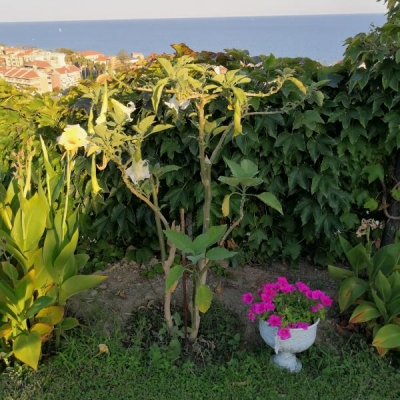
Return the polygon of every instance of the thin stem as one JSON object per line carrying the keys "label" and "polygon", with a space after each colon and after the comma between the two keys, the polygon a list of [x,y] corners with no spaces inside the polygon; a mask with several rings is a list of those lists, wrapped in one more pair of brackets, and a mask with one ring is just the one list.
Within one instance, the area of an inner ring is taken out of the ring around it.
{"label": "thin stem", "polygon": [[130,180],[129,176],[126,174],[124,166],[118,161],[114,160],[118,166],[121,172],[121,176],[125,184],[132,193],[141,200],[152,209],[156,216],[158,215],[165,229],[169,230],[170,228],[169,223],[161,212],[158,207],[157,207],[145,196],[136,189]]}
{"label": "thin stem", "polygon": [[[161,257],[162,262],[163,262],[167,259],[166,252],[164,236],[162,229],[161,221],[159,213],[154,213],[155,217],[156,227],[160,247]],[[152,189],[152,194],[154,206],[159,210],[158,197],[158,183],[156,186],[156,184],[153,177],[151,177]]]}
{"label": "thin stem", "polygon": [[67,163],[66,167],[67,171],[66,180],[66,196],[64,209],[63,216],[62,229],[62,233],[61,242],[63,242],[65,236],[66,230],[66,223],[68,208],[69,195],[70,187],[71,172],[70,163],[70,154],[67,150],[66,154],[67,158]]}
{"label": "thin stem", "polygon": [[219,243],[220,246],[222,246],[226,239],[230,234],[240,223],[244,217],[244,207],[246,194],[244,190],[242,193],[241,200],[241,202],[239,212],[239,217],[229,228],[221,239]]}

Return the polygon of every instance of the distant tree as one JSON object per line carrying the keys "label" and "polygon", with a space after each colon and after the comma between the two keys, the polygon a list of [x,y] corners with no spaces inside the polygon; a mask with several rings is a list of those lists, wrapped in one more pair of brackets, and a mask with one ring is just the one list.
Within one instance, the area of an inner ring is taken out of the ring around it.
{"label": "distant tree", "polygon": [[120,65],[125,66],[130,61],[130,57],[126,51],[125,50],[120,50],[117,54],[116,56],[117,60],[122,64]]}

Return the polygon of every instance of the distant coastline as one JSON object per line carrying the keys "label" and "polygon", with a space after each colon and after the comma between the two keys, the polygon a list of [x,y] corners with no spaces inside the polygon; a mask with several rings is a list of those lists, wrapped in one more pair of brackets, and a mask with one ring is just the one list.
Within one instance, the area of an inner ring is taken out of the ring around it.
{"label": "distant coastline", "polygon": [[23,22],[8,22],[0,23],[0,42],[8,46],[20,46],[35,47],[51,50],[62,47],[80,51],[92,49],[107,55],[116,54],[121,50],[128,52],[139,52],[147,56],[152,53],[173,53],[171,45],[175,43],[184,43],[194,50],[219,52],[229,49],[247,50],[251,56],[274,54],[279,57],[308,57],[326,64],[330,64],[342,59],[345,39],[361,32],[367,32],[372,24],[379,26],[385,22],[386,18],[383,14],[344,14],[326,15],[312,16],[288,16],[201,18],[182,18],[111,20]]}

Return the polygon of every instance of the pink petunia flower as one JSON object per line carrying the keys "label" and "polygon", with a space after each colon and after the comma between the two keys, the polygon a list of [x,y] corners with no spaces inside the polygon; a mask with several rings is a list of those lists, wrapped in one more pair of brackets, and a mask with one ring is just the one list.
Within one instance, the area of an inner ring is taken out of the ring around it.
{"label": "pink petunia flower", "polygon": [[274,314],[270,316],[267,321],[268,324],[274,327],[280,327],[282,324],[282,316],[276,315]]}
{"label": "pink petunia flower", "polygon": [[316,291],[312,291],[312,293],[311,297],[313,300],[317,300],[323,298],[321,297],[325,296],[325,293],[320,290],[314,290]]}
{"label": "pink petunia flower", "polygon": [[318,312],[318,309],[319,311],[322,307],[323,309],[323,305],[324,304],[320,303],[316,305],[311,307],[311,311],[314,313]]}
{"label": "pink petunia flower", "polygon": [[291,336],[290,330],[287,328],[280,328],[277,333],[277,334],[281,340],[285,340],[290,338]]}
{"label": "pink petunia flower", "polygon": [[333,304],[333,300],[328,296],[326,295],[321,298],[321,301],[324,306],[328,306],[329,307]]}
{"label": "pink petunia flower", "polygon": [[300,292],[305,293],[307,293],[310,289],[307,285],[300,281],[296,283],[296,285]]}
{"label": "pink petunia flower", "polygon": [[254,298],[253,294],[250,292],[243,294],[242,299],[243,302],[247,304],[251,304],[253,302]]}

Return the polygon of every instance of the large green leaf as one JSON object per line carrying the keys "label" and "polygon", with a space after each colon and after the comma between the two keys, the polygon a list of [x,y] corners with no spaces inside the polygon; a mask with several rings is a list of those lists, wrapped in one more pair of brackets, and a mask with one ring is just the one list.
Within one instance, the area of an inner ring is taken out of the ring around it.
{"label": "large green leaf", "polygon": [[372,343],[373,346],[381,348],[386,348],[390,349],[393,348],[400,347],[400,326],[393,324],[389,324],[382,327],[376,334]]}
{"label": "large green leaf", "polygon": [[351,305],[361,296],[365,293],[368,287],[367,283],[361,279],[356,277],[349,277],[343,281],[339,289],[339,303],[340,311],[342,312],[348,308]]}
{"label": "large green leaf", "polygon": [[36,321],[42,323],[50,325],[56,325],[61,322],[62,319],[64,315],[64,308],[61,306],[49,306],[45,308],[44,308],[38,312],[35,318]]}
{"label": "large green leaf", "polygon": [[194,254],[195,254],[192,241],[191,241],[190,237],[185,234],[181,232],[178,232],[174,230],[164,230],[163,232],[172,243],[173,243],[175,247],[185,253]]}
{"label": "large green leaf", "polygon": [[48,306],[54,301],[54,299],[48,296],[42,296],[38,298],[37,298],[32,305],[28,310],[26,313],[25,318],[28,319],[32,317],[39,312],[39,311]]}
{"label": "large green leaf", "polygon": [[13,345],[13,349],[15,357],[21,361],[35,370],[37,370],[39,360],[41,351],[41,336],[38,332],[32,331],[34,332],[21,333],[15,340]]}
{"label": "large green leaf", "polygon": [[395,244],[391,244],[381,247],[375,254],[372,259],[373,264],[373,268],[372,277],[374,278],[379,270],[386,276],[388,276],[395,266],[400,263],[400,242]]}
{"label": "large green leaf", "polygon": [[185,270],[182,265],[174,265],[176,266],[172,267],[165,281],[166,289],[168,291],[177,283],[182,276]]}
{"label": "large green leaf", "polygon": [[213,295],[211,289],[206,285],[200,285],[197,289],[195,298],[195,302],[199,309],[199,311],[203,313],[207,312],[211,305]]}
{"label": "large green leaf", "polygon": [[90,275],[77,275],[72,277],[67,280],[61,285],[60,292],[60,304],[63,305],[67,299],[76,294],[89,289],[99,284],[105,280],[108,276]]}
{"label": "large green leaf", "polygon": [[384,321],[387,322],[388,320],[388,313],[386,309],[386,305],[384,301],[381,299],[376,291],[377,290],[372,289],[371,292],[372,296],[376,306],[380,312],[383,317]]}
{"label": "large green leaf", "polygon": [[380,295],[385,303],[389,301],[392,296],[392,292],[390,284],[388,280],[382,272],[383,271],[378,271],[375,281],[375,286]]}
{"label": "large green leaf", "polygon": [[354,323],[360,323],[369,321],[375,318],[377,318],[382,315],[381,314],[377,307],[376,307],[374,303],[365,301],[358,305],[352,314],[350,318],[349,322]]}
{"label": "large green leaf", "polygon": [[222,260],[235,256],[235,255],[239,253],[230,251],[224,248],[218,247],[217,247],[210,249],[206,254],[206,258],[213,261]]}
{"label": "large green leaf", "polygon": [[201,234],[195,238],[192,244],[192,247],[194,251],[194,254],[201,254],[205,252],[207,248],[208,248],[219,241],[227,230],[227,225],[216,225],[218,226],[213,226],[209,228],[206,232]]}
{"label": "large green leaf", "polygon": [[283,215],[282,205],[276,197],[276,196],[269,192],[264,192],[255,196],[260,199],[260,200],[270,207],[274,209]]}
{"label": "large green leaf", "polygon": [[347,269],[336,267],[337,266],[328,265],[328,272],[330,277],[335,280],[341,281],[345,279],[356,275],[353,271]]}
{"label": "large green leaf", "polygon": [[372,261],[370,259],[366,249],[360,242],[356,247],[352,248],[350,251],[346,252],[346,255],[348,259],[353,270],[358,277],[359,272],[371,266],[372,265]]}

